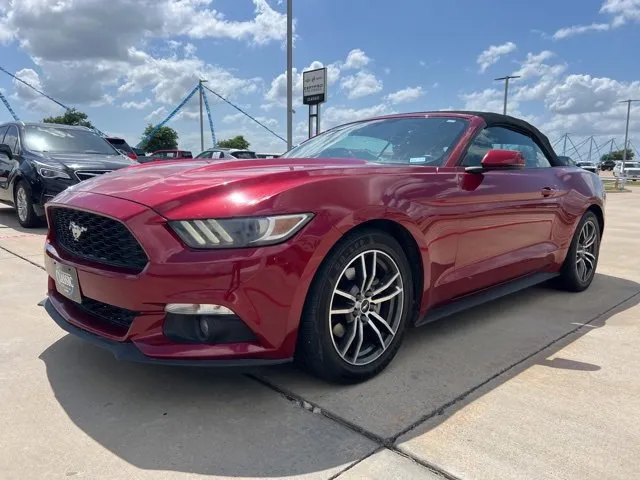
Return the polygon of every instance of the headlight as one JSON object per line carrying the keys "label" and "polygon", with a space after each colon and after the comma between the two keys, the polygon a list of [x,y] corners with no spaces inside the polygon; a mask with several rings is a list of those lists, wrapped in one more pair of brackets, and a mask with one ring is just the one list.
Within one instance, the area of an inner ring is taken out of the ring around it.
{"label": "headlight", "polygon": [[189,247],[202,249],[221,248],[234,248],[269,245],[281,242],[291,237],[298,231],[313,217],[311,213],[260,217],[223,219],[212,219],[177,221],[168,222],[170,226]]}
{"label": "headlight", "polygon": [[47,179],[53,179],[57,178],[66,179],[71,179],[71,177],[65,172],[63,168],[38,161],[33,161],[33,165],[40,176]]}
{"label": "headlight", "polygon": [[51,179],[59,178],[66,179],[71,179],[71,177],[64,171],[48,167],[44,167],[38,166],[37,170],[40,176],[44,178]]}

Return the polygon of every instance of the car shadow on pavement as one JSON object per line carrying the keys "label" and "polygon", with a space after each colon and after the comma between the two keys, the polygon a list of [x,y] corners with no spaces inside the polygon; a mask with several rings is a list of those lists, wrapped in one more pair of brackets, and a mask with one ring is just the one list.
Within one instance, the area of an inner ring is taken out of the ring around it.
{"label": "car shadow on pavement", "polygon": [[[589,371],[597,370],[599,366],[559,359],[545,360],[592,329],[603,326],[611,316],[640,302],[640,284],[613,276],[598,275],[589,291],[578,294],[559,292],[542,287],[533,288],[415,330],[410,330],[397,358],[384,373],[366,383],[347,387],[326,384],[288,366],[262,370],[249,376],[207,369],[185,369],[118,362],[108,353],[67,335],[42,352],[49,382],[62,409],[81,430],[116,455],[139,468],[244,477],[270,477],[303,475],[318,472],[327,478],[380,446],[347,426],[356,426],[370,437],[390,442],[411,436],[426,419],[440,424],[453,412],[538,362],[548,362],[550,367]],[[329,413],[331,418],[305,410],[276,392],[276,388]]]}
{"label": "car shadow on pavement", "polygon": [[0,205],[0,239],[5,234],[17,237],[20,234],[41,235],[45,235],[47,231],[46,225],[36,228],[25,228],[21,227],[18,221],[16,211],[11,207]]}

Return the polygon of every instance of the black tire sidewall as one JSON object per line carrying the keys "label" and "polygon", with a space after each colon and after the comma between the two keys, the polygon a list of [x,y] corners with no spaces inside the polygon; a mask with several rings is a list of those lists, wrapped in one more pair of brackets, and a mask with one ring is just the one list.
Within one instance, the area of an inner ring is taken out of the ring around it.
{"label": "black tire sidewall", "polygon": [[[598,263],[601,239],[601,233],[600,226],[597,216],[589,210],[581,219],[575,231],[573,239],[565,260],[561,274],[561,281],[564,287],[570,290],[577,291],[582,291],[589,287],[595,276]],[[583,227],[589,220],[595,225],[596,231],[596,241],[594,268],[591,274],[587,280],[583,282],[578,278],[576,267],[577,258],[576,257],[579,237]]]}
{"label": "black tire sidewall", "polygon": [[[15,192],[15,199],[14,197],[16,211],[16,215],[21,226],[26,227],[30,227],[34,225],[36,216],[33,208],[33,204],[31,198],[31,194],[30,190],[24,181],[20,180],[17,185]],[[20,218],[18,211],[18,193],[20,189],[24,190],[27,202],[27,215],[24,221]]]}
{"label": "black tire sidewall", "polygon": [[[316,274],[303,314],[302,328],[308,328],[313,324],[317,341],[301,347],[319,349],[316,353],[306,352],[315,358],[315,365],[309,365],[316,374],[328,379],[349,382],[361,381],[375,375],[387,366],[399,349],[408,320],[411,316],[414,308],[412,272],[405,253],[399,243],[391,236],[383,232],[371,230],[358,232],[344,239],[329,254]],[[363,366],[355,366],[346,362],[340,357],[333,344],[328,320],[332,294],[336,283],[347,264],[360,253],[374,249],[384,252],[396,262],[403,280],[404,310],[395,336],[388,348],[380,357],[371,363]],[[310,332],[304,332],[303,336],[308,336]]]}

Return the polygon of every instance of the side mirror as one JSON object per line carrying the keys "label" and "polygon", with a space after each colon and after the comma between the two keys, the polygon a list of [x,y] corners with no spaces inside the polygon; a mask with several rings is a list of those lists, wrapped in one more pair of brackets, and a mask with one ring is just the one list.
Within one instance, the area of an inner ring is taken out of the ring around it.
{"label": "side mirror", "polygon": [[0,144],[0,154],[4,154],[5,155],[10,159],[14,158],[13,157],[13,154],[11,149],[8,145],[4,144]]}
{"label": "side mirror", "polygon": [[525,160],[521,152],[514,150],[493,149],[488,151],[481,162],[481,166],[474,166],[468,167],[464,170],[469,173],[482,173],[486,171],[498,170],[521,169],[525,167]]}

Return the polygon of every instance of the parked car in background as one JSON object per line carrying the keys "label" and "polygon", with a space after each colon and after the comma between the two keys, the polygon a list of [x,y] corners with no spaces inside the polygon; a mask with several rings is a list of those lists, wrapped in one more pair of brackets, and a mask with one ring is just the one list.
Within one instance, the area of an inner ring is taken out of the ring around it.
{"label": "parked car in background", "polygon": [[563,164],[567,166],[577,166],[576,162],[570,157],[568,156],[557,156],[558,160]]}
{"label": "parked car in background", "polygon": [[216,148],[212,148],[204,151],[194,158],[211,159],[223,159],[227,158],[246,159],[254,159],[258,158],[254,152],[249,150],[239,149]]}
{"label": "parked car in background", "polygon": [[132,147],[134,151],[138,157],[144,157],[146,156],[146,152],[142,149],[136,148],[137,147]]}
{"label": "parked car in background", "polygon": [[118,358],[154,363],[231,366],[281,363],[293,359],[312,373],[337,382],[359,382],[379,374],[393,360],[409,327],[421,325],[544,281],[551,281],[559,288],[574,292],[586,290],[594,278],[604,224],[604,186],[600,180],[558,160],[546,136],[527,122],[494,113],[440,111],[385,116],[339,126],[317,135],[275,160],[159,162],[114,173],[63,193],[47,206],[49,230],[45,243],[45,263],[49,278],[45,311],[65,330],[112,351]]}
{"label": "parked car in background", "polygon": [[640,180],[640,162],[634,161],[626,161],[624,166],[624,170],[626,174],[628,180],[636,181]]}
{"label": "parked car in background", "polygon": [[177,150],[159,150],[139,159],[139,163],[146,163],[156,161],[179,160],[187,160],[193,158],[191,151]]}
{"label": "parked car in background", "polygon": [[106,137],[106,140],[113,145],[116,149],[120,151],[125,155],[134,160],[138,161],[138,156],[132,147],[128,145],[124,139],[116,137]]}
{"label": "parked car in background", "polygon": [[608,160],[601,161],[598,166],[601,171],[612,171],[616,165],[616,161],[611,159],[606,159]]}
{"label": "parked car in background", "polygon": [[130,166],[138,163],[119,153],[113,145],[92,130],[85,127],[56,124],[14,122],[0,125],[0,202],[15,206],[19,222],[24,227],[33,227],[44,223],[44,206],[46,202],[70,186],[114,170]]}
{"label": "parked car in background", "polygon": [[598,172],[598,167],[594,164],[590,162],[582,161],[577,161],[579,162],[575,162],[576,166],[577,166],[583,169],[591,172],[597,174]]}
{"label": "parked car in background", "polygon": [[268,159],[271,158],[278,158],[283,154],[267,153],[257,153],[256,156],[258,158]]}

